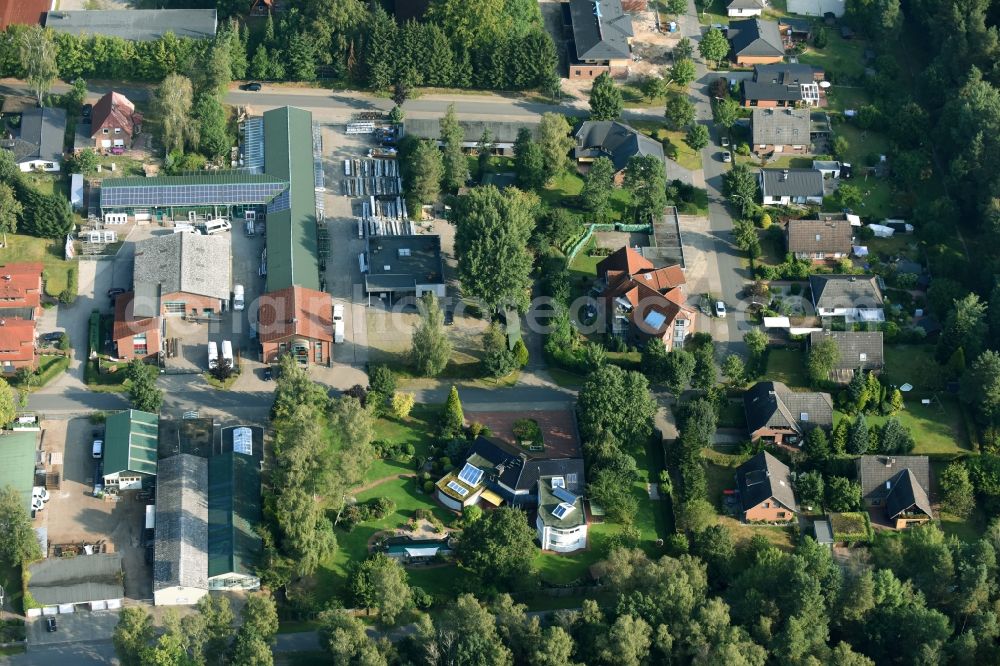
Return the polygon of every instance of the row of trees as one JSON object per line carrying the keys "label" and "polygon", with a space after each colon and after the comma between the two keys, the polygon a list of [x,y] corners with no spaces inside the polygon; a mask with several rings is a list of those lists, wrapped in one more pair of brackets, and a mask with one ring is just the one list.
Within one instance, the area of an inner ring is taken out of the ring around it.
{"label": "row of trees", "polygon": [[346,502],[348,490],[360,483],[373,460],[371,415],[353,395],[330,399],[325,388],[311,380],[306,372],[288,355],[281,357],[271,417],[275,433],[274,450],[277,463],[267,482],[264,503],[267,525],[264,536],[266,562],[261,579],[272,589],[286,584],[294,578],[311,574],[336,550],[336,539],[333,528]]}
{"label": "row of trees", "polygon": [[197,612],[180,617],[172,609],[164,616],[162,633],[155,630],[151,616],[145,608],[138,606],[122,608],[112,639],[121,666],[146,666],[150,664],[202,664],[242,666],[250,664],[257,666],[269,666],[274,663],[271,647],[278,629],[278,618],[274,601],[268,594],[253,594],[248,596],[240,612],[241,624],[234,632],[233,625],[235,617],[227,597],[209,595],[202,598],[197,605]]}

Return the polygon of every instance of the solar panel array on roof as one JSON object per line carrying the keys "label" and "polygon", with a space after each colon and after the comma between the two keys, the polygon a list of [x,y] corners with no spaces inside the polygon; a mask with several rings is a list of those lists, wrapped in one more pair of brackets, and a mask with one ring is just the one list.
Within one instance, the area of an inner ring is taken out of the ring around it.
{"label": "solar panel array on roof", "polygon": [[125,185],[106,185],[101,188],[101,206],[105,208],[112,207],[136,207],[263,204],[270,202],[274,197],[286,189],[287,184],[277,181],[269,182],[258,182],[232,183],[190,183],[174,185],[169,184],[161,185],[146,184],[137,186]]}
{"label": "solar panel array on roof", "polygon": [[233,436],[233,448],[236,453],[247,455],[252,455],[252,431],[250,428],[243,427],[234,429]]}
{"label": "solar panel array on roof", "polygon": [[552,494],[563,502],[573,505],[578,499],[576,495],[561,487],[553,488]]}
{"label": "solar panel array on roof", "polygon": [[447,487],[458,494],[459,496],[464,497],[468,494],[468,490],[457,482],[453,480],[448,482]]}
{"label": "solar panel array on roof", "polygon": [[561,520],[575,509],[574,505],[563,502],[555,507],[552,512],[554,517]]}
{"label": "solar panel array on roof", "polygon": [[483,471],[469,463],[466,463],[458,476],[459,479],[470,486],[474,486],[478,485],[483,475]]}

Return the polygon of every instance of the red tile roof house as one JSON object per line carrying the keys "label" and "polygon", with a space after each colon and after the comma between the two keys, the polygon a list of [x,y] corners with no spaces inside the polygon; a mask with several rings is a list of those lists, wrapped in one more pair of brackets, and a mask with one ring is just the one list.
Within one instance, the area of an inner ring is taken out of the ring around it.
{"label": "red tile roof house", "polygon": [[597,264],[597,275],[606,285],[602,293],[609,324],[614,335],[626,335],[636,343],[643,343],[653,338],[660,338],[668,351],[681,344],[694,330],[696,311],[688,305],[682,288],[686,280],[680,265],[655,268],[651,262],[630,247],[623,247]]}
{"label": "red tile roof house", "polygon": [[112,91],[107,93],[94,105],[91,118],[91,135],[96,151],[109,150],[115,147],[127,149],[131,147],[133,136],[140,131],[142,122],[142,114],[136,112],[134,105],[129,99],[122,94]]}
{"label": "red tile roof house", "polygon": [[35,368],[37,364],[36,345],[36,320],[41,313],[42,275],[43,267],[42,263],[22,263],[0,266],[0,372],[5,375],[12,375],[21,367]]}
{"label": "red tile roof house", "polygon": [[263,295],[259,301],[258,326],[259,336],[263,349],[264,363],[274,363],[283,353],[291,353],[301,365],[330,363],[333,338],[332,298],[327,293],[295,285]]}
{"label": "red tile roof house", "polygon": [[42,263],[20,263],[0,266],[0,317],[8,318],[13,317],[28,320],[37,319],[41,314],[42,277],[43,267]]}
{"label": "red tile roof house", "polygon": [[787,522],[793,520],[799,509],[793,491],[789,468],[768,452],[764,451],[751,458],[738,468],[735,475],[744,522]]}
{"label": "red tile roof house", "polygon": [[163,335],[164,319],[159,316],[144,317],[135,315],[134,308],[135,292],[127,292],[115,298],[115,314],[112,337],[115,347],[117,358],[128,360],[135,358],[150,359],[160,352]]}
{"label": "red tile roof house", "polygon": [[37,360],[35,344],[35,321],[15,318],[6,319],[0,318],[0,369],[4,375],[14,375],[20,367],[36,368]]}

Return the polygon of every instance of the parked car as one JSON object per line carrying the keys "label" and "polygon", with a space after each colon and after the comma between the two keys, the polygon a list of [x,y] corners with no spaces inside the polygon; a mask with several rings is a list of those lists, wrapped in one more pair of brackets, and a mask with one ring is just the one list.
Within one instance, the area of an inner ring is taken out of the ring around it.
{"label": "parked car", "polygon": [[719,300],[715,302],[714,307],[716,315],[720,318],[725,318],[727,313],[725,305],[723,301]]}
{"label": "parked car", "polygon": [[234,286],[233,299],[233,310],[238,311],[242,311],[245,306],[244,288],[242,284],[237,284]]}
{"label": "parked car", "polygon": [[31,500],[31,504],[32,516],[34,516],[34,512],[44,509],[45,504],[40,497],[33,496]]}
{"label": "parked car", "polygon": [[107,296],[110,298],[114,298],[119,295],[125,293],[126,289],[122,288],[112,288],[107,291]]}
{"label": "parked car", "polygon": [[104,488],[103,477],[103,460],[96,460],[94,468],[94,485],[93,494],[96,496],[102,493]]}
{"label": "parked car", "polygon": [[273,370],[269,365],[263,369],[262,377],[264,381],[273,381]]}
{"label": "parked car", "polygon": [[46,628],[48,632],[53,632],[57,631],[57,620],[53,617],[47,617],[46,620]]}
{"label": "parked car", "polygon": [[444,313],[444,325],[449,326],[453,325],[454,321],[454,313],[451,307],[446,307]]}
{"label": "parked car", "polygon": [[240,90],[256,92],[262,90],[262,84],[258,82],[249,82],[241,85]]}
{"label": "parked car", "polygon": [[42,501],[46,503],[50,500],[50,496],[47,490],[44,486],[35,486],[32,490],[32,497],[41,499]]}
{"label": "parked car", "polygon": [[101,459],[103,456],[103,441],[99,439],[93,441],[92,448],[92,457],[95,459]]}
{"label": "parked car", "polygon": [[93,110],[93,105],[88,103],[83,105],[81,109],[81,113],[82,117],[86,119],[90,118]]}
{"label": "parked car", "polygon": [[729,151],[725,151],[722,158],[724,163],[731,163],[732,161],[732,153]]}
{"label": "parked car", "polygon": [[721,139],[721,146],[724,147],[729,147],[730,143],[729,137],[724,135]]}
{"label": "parked car", "polygon": [[64,332],[56,331],[55,332],[43,333],[40,337],[43,342],[51,344],[55,344],[59,343],[62,339]]}

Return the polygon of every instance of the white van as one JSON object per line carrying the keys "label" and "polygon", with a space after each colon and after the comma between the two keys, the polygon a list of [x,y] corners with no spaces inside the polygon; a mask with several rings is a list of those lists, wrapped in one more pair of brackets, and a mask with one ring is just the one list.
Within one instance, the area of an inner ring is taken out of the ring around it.
{"label": "white van", "polygon": [[222,219],[214,219],[205,223],[204,228],[204,233],[210,235],[218,233],[231,231],[232,227],[231,223],[229,221]]}
{"label": "white van", "polygon": [[208,344],[208,365],[209,369],[213,369],[216,367],[218,360],[218,350],[216,342],[210,341]]}
{"label": "white van", "polygon": [[244,288],[242,284],[237,284],[234,286],[233,297],[233,311],[241,311],[245,308],[244,293]]}
{"label": "white van", "polygon": [[223,359],[229,362],[231,368],[233,366],[234,360],[233,351],[231,341],[227,340],[223,340],[221,350]]}
{"label": "white van", "polygon": [[334,341],[336,344],[340,344],[344,343],[345,339],[344,330],[344,323],[342,319],[334,322]]}
{"label": "white van", "polygon": [[188,223],[177,223],[173,228],[173,233],[198,233],[198,230],[192,225]]}

